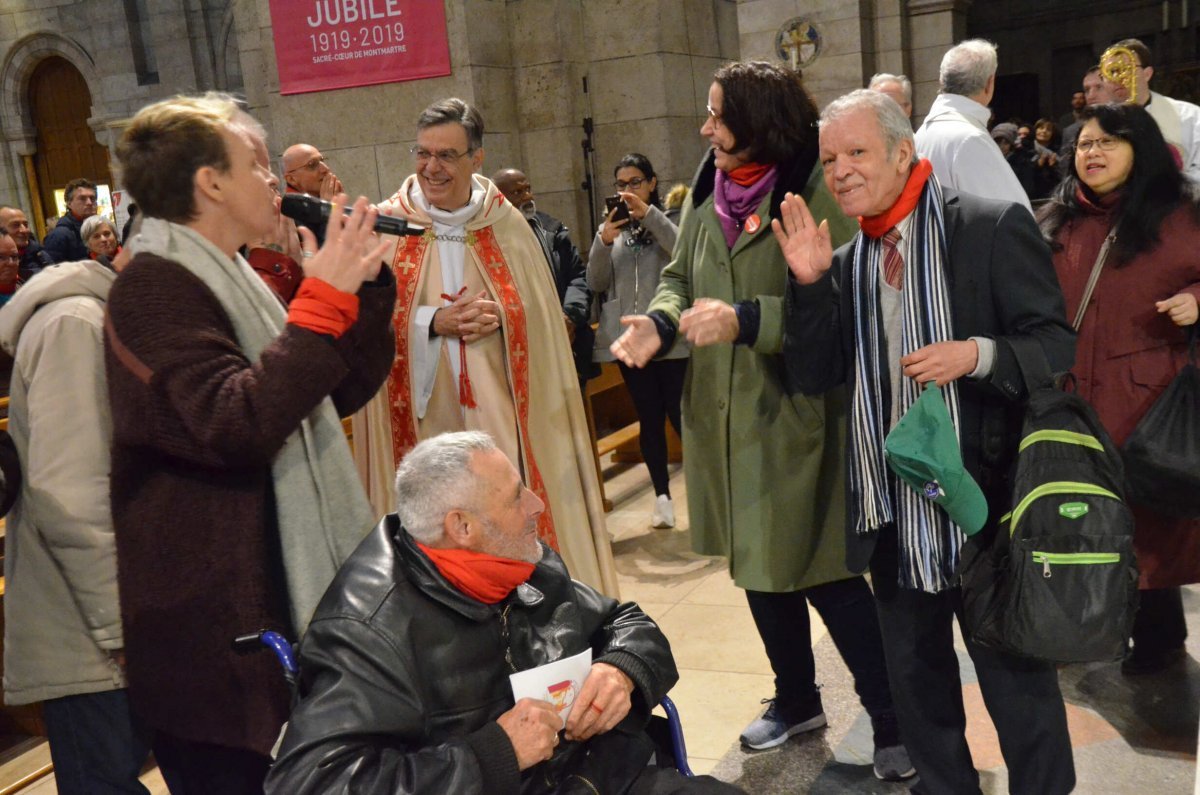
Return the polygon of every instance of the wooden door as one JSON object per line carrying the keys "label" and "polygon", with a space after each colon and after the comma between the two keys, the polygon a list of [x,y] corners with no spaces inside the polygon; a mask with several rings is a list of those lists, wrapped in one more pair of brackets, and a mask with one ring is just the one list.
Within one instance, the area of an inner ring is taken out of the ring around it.
{"label": "wooden door", "polygon": [[66,59],[55,56],[38,63],[30,79],[28,93],[33,122],[37,132],[37,151],[34,157],[34,169],[38,185],[29,187],[38,192],[46,215],[55,214],[54,190],[61,188],[72,179],[84,177],[98,183],[112,183],[107,149],[99,144],[87,123],[92,105],[90,91],[82,74]]}

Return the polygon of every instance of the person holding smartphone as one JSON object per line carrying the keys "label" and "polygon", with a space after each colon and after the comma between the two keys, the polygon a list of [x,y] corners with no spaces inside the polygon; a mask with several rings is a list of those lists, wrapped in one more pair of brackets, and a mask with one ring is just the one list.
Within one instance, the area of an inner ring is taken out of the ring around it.
{"label": "person holding smartphone", "polygon": [[[594,361],[614,361],[609,345],[616,340],[622,316],[645,313],[656,292],[661,271],[669,261],[677,237],[676,211],[666,212],[661,207],[654,168],[646,155],[631,153],[621,158],[614,170],[616,195],[606,198],[607,216],[593,243],[587,270],[588,285],[595,293],[604,292],[607,300],[602,304]],[[665,354],[639,369],[617,362],[633,400],[640,424],[639,445],[657,496],[650,523],[657,528],[671,528],[676,523],[669,487],[665,422],[668,418],[678,433],[682,433],[681,401],[689,347],[681,335]]]}

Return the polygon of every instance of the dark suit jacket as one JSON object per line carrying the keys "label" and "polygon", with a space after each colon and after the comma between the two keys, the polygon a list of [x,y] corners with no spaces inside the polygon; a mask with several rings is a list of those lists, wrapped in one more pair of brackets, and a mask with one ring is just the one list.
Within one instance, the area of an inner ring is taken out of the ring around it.
{"label": "dark suit jacket", "polygon": [[[1074,362],[1074,334],[1064,315],[1064,303],[1048,249],[1031,214],[1022,206],[943,189],[948,258],[947,268],[955,340],[984,337],[996,340],[996,358],[991,375],[982,381],[963,377],[958,381],[962,425],[960,434],[964,464],[988,497],[990,522],[1009,508],[1011,466],[1015,458],[1026,390],[1009,338],[1029,336],[1040,344],[1054,373],[1067,371]],[[854,250],[861,235],[836,251],[830,274],[813,285],[801,285],[790,278],[785,304],[785,333],[783,352],[788,387],[815,396],[843,382],[853,388],[855,355],[853,290],[838,287],[849,284]],[[859,536],[853,529],[860,507],[847,495],[847,564],[850,571],[862,572],[870,561],[877,535]],[[890,406],[889,378],[883,378],[885,406]]]}
{"label": "dark suit jacket", "polygon": [[582,381],[597,375],[592,363],[594,336],[590,323],[592,294],[586,280],[586,267],[576,247],[570,239],[568,228],[558,220],[539,210],[529,222],[547,258],[564,314],[574,323],[576,330],[572,350],[576,368]]}

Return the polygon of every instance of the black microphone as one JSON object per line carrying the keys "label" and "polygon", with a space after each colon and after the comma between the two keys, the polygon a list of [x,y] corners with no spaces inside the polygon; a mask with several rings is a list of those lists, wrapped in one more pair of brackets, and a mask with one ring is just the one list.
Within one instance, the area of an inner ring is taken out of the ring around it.
{"label": "black microphone", "polygon": [[[294,220],[299,224],[312,228],[323,228],[329,219],[333,206],[330,202],[306,195],[293,193],[282,196],[281,212]],[[406,219],[379,214],[374,225],[374,232],[392,235],[420,235],[426,232],[424,228],[409,225]],[[344,213],[348,216],[352,211],[351,206],[345,206]]]}

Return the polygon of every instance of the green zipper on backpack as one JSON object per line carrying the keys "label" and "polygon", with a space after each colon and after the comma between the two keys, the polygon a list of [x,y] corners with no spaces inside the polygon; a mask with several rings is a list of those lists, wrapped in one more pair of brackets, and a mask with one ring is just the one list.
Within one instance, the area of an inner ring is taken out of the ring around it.
{"label": "green zipper on backpack", "polygon": [[1111,564],[1120,563],[1120,553],[1057,553],[1037,551],[1032,551],[1032,562],[1043,564],[1043,577],[1051,578],[1051,564],[1062,565],[1088,565]]}
{"label": "green zipper on backpack", "polygon": [[1028,493],[1011,512],[1010,535],[1012,535],[1020,519],[1031,503],[1040,497],[1058,494],[1069,494],[1076,493],[1107,497],[1121,502],[1121,497],[1111,491],[1089,483],[1062,481],[1042,484]]}
{"label": "green zipper on backpack", "polygon": [[1034,443],[1047,441],[1078,445],[1104,452],[1104,446],[1095,436],[1064,430],[1041,430],[1032,433],[1023,438],[1019,446],[1018,452],[1021,452]]}

